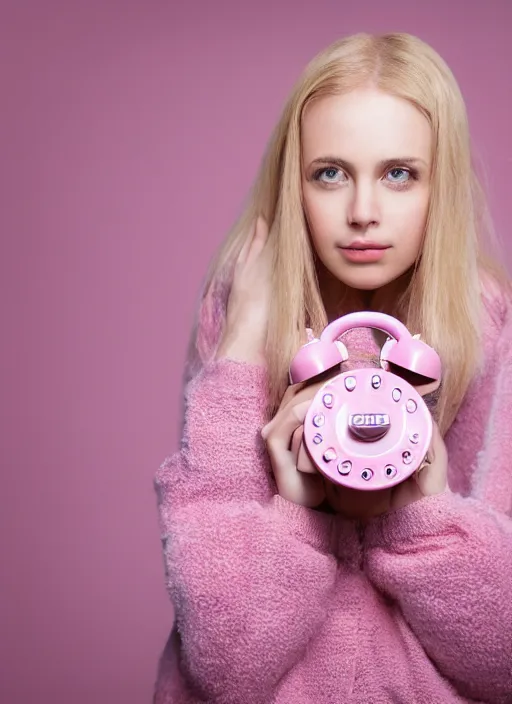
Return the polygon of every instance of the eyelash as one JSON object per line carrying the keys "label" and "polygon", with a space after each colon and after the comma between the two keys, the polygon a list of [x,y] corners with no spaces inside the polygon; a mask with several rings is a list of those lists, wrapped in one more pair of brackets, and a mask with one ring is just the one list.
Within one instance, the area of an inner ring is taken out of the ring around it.
{"label": "eyelash", "polygon": [[[410,186],[410,180],[418,181],[419,175],[417,170],[411,167],[392,166],[386,171],[386,175],[393,171],[399,170],[409,174],[410,179],[406,181],[401,183],[399,182],[389,182],[390,187],[396,190],[403,190]],[[327,171],[331,171],[342,172],[342,170],[337,167],[329,166],[317,170],[313,175],[313,180],[321,183],[323,187],[334,187],[338,185],[338,183],[321,181],[320,177]]]}

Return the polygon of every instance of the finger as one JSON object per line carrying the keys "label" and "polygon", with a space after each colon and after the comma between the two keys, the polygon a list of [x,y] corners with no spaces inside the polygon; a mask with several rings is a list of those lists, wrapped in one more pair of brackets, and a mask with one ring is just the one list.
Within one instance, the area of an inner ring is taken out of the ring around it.
{"label": "finger", "polygon": [[435,423],[433,429],[431,445],[429,451],[429,462],[418,472],[414,475],[417,484],[424,497],[441,493],[447,488],[448,461],[447,450],[439,430]]}
{"label": "finger", "polygon": [[447,487],[447,476],[443,467],[436,463],[425,467],[418,473],[414,474],[416,483],[423,497],[424,496],[432,496],[444,492]]}
{"label": "finger", "polygon": [[434,421],[433,426],[430,453],[432,464],[437,464],[447,472],[448,460],[448,455],[446,446],[438,426]]}
{"label": "finger", "polygon": [[297,458],[296,465],[298,471],[307,474],[317,474],[318,470],[311,459],[304,442],[301,442]]}
{"label": "finger", "polygon": [[280,414],[284,409],[296,396],[302,385],[299,384],[288,386],[283,396],[277,411],[273,418],[262,428],[261,433],[264,441],[279,421]]}
{"label": "finger", "polygon": [[286,390],[282,398],[279,409],[285,408],[291,400],[295,398],[300,391],[304,388],[304,383],[299,383],[297,384],[289,385]]}
{"label": "finger", "polygon": [[304,426],[300,425],[294,432],[292,437],[290,450],[294,458],[296,467],[299,472],[311,474],[316,474],[318,471],[316,467],[313,463],[308,452],[303,439],[304,433],[303,434]]}
{"label": "finger", "polygon": [[299,472],[292,461],[285,462],[281,459],[281,464],[272,466],[279,467],[278,472],[274,468],[274,472],[278,493],[287,500],[300,505],[313,508],[321,504],[325,497],[325,488],[322,476],[318,473],[312,474]]}
{"label": "finger", "polygon": [[259,216],[256,221],[255,226],[254,235],[250,244],[250,248],[247,257],[247,263],[255,260],[262,252],[268,240],[269,229],[266,220],[261,216]]}
{"label": "finger", "polygon": [[288,386],[283,396],[277,412],[273,419],[263,428],[261,432],[265,440],[265,438],[275,425],[275,420],[280,413],[289,405],[295,404],[303,400],[308,400],[311,402],[320,387],[324,385],[325,381],[313,383],[303,382]]}
{"label": "finger", "polygon": [[290,452],[286,455],[274,455],[271,459],[278,493],[284,498],[294,503],[309,507],[315,507],[319,505],[325,497],[325,489],[323,479],[319,473],[311,474],[298,471]]}
{"label": "finger", "polygon": [[268,443],[272,437],[275,442],[275,437],[282,438],[288,431],[288,441],[286,446],[287,450],[290,446],[291,438],[295,430],[302,425],[309,406],[309,402],[304,402],[293,406],[291,405],[277,412],[273,419],[262,429],[261,434],[264,440]]}
{"label": "finger", "polygon": [[254,242],[257,243],[261,246],[265,245],[268,239],[269,230],[267,222],[265,218],[261,215],[259,215],[256,220],[254,238]]}
{"label": "finger", "polygon": [[256,230],[256,221],[254,221],[246,235],[245,240],[239,253],[237,260],[237,266],[241,266],[246,262],[247,258],[250,248],[255,236]]}
{"label": "finger", "polygon": [[303,440],[303,426],[299,426],[293,433],[291,441],[290,450],[292,454],[295,459],[297,466],[297,462],[299,455],[300,450]]}
{"label": "finger", "polygon": [[[289,388],[283,397],[281,407],[285,407],[292,399],[295,402],[306,400],[312,401],[321,387],[325,385],[325,381],[323,378],[321,381],[313,382],[309,381],[298,383]],[[284,401],[286,396],[286,402]]]}
{"label": "finger", "polygon": [[302,425],[309,406],[309,402],[305,402],[289,408],[280,414],[279,419],[267,437],[267,448],[270,457],[279,494],[289,500],[307,506],[317,506],[323,499],[324,489],[322,480],[319,474],[314,475],[297,472],[296,460],[290,448],[292,436],[296,429]]}

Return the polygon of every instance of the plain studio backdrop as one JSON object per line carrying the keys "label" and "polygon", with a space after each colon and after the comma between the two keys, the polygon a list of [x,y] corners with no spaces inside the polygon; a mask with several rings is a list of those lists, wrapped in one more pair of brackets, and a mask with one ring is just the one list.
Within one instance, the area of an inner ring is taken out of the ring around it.
{"label": "plain studio backdrop", "polygon": [[512,13],[511,1],[356,2],[279,0],[174,2],[161,0],[4,0],[0,14],[1,142],[1,364],[0,609],[0,701],[4,704],[149,704],[158,658],[173,621],[165,587],[152,476],[165,456],[177,448],[183,359],[199,288],[210,258],[241,208],[284,100],[307,61],[332,40],[359,31],[408,31],[431,43],[451,65],[466,98],[477,155],[485,166],[488,192],[497,228],[512,263],[510,240]]}

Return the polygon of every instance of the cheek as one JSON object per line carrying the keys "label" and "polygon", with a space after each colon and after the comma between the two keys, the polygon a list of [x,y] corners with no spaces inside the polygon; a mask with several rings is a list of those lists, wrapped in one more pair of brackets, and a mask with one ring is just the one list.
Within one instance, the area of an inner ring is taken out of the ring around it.
{"label": "cheek", "polygon": [[418,253],[421,247],[427,219],[428,207],[428,197],[414,198],[408,203],[406,208],[397,208],[394,214],[395,230],[397,237],[396,245],[404,252],[410,253],[412,255]]}
{"label": "cheek", "polygon": [[400,247],[410,252],[418,252],[421,246],[425,225],[425,220],[416,215],[408,219],[404,219],[402,223],[403,227],[399,244]]}
{"label": "cheek", "polygon": [[319,193],[310,193],[306,187],[303,195],[304,209],[312,240],[317,250],[321,250],[325,246],[332,243],[335,238],[337,233],[339,234],[343,221],[343,210],[336,198],[330,197],[326,197],[327,194]]}

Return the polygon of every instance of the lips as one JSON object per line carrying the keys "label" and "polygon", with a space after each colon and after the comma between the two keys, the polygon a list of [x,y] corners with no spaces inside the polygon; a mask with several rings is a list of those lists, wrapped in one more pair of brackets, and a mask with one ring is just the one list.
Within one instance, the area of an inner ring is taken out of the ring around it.
{"label": "lips", "polygon": [[340,253],[346,261],[352,264],[358,265],[375,264],[385,259],[386,251],[391,247],[378,243],[357,241],[352,243],[347,247],[340,247]]}
{"label": "lips", "polygon": [[383,250],[388,248],[390,246],[372,242],[360,241],[355,241],[345,247],[341,247],[342,249],[359,250]]}

